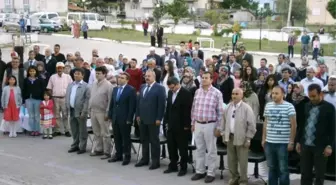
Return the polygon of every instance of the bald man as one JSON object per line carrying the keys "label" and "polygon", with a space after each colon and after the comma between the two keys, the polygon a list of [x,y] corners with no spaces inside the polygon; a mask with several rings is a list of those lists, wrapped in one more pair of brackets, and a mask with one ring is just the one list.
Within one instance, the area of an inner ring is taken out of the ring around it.
{"label": "bald man", "polygon": [[[218,132],[215,134],[218,136],[223,135],[223,141],[227,146],[228,160],[228,164],[230,171],[230,179],[229,184],[247,185],[248,181],[247,173],[248,161],[248,153],[250,145],[251,140],[254,136],[256,132],[256,120],[252,108],[246,103],[242,101],[243,97],[243,90],[238,88],[234,88],[232,92],[232,100],[227,107],[224,112],[220,133]],[[239,172],[238,169],[238,163],[239,165]]]}
{"label": "bald man", "polygon": [[44,64],[45,69],[49,74],[50,76],[56,73],[56,67],[57,59],[52,56],[52,52],[50,48],[47,48],[45,51],[45,57],[43,61],[42,61]]}

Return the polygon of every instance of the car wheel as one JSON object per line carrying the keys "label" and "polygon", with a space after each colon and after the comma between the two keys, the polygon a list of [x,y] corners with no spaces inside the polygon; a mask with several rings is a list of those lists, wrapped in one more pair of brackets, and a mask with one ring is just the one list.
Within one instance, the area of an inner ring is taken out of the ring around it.
{"label": "car wheel", "polygon": [[103,25],[101,29],[102,31],[106,29],[105,25],[104,27]]}

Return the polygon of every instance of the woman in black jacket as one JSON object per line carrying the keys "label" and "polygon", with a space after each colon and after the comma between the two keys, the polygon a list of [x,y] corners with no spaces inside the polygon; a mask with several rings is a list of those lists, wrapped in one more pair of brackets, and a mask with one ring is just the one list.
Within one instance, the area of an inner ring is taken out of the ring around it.
{"label": "woman in black jacket", "polygon": [[31,136],[39,136],[40,134],[40,105],[45,89],[45,84],[43,79],[39,78],[38,70],[36,66],[30,66],[27,71],[27,78],[24,79],[23,86],[24,86],[23,91],[23,99],[29,115],[29,125],[31,129]]}

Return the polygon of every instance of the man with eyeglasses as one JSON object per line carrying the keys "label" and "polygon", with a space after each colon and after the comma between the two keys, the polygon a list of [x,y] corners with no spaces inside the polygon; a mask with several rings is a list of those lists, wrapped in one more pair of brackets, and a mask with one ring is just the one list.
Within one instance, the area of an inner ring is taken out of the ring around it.
{"label": "man with eyeglasses", "polygon": [[[212,86],[213,79],[210,72],[205,72],[202,76],[202,87],[196,91],[191,111],[192,126],[192,130],[194,133],[196,149],[196,174],[190,179],[193,181],[199,180],[205,178],[204,183],[212,183],[215,179],[215,173],[217,161],[217,151],[215,131],[218,129],[220,130],[220,124],[222,119],[223,111],[223,99],[222,94],[219,90]],[[207,171],[205,166],[206,160],[208,168]]]}
{"label": "man with eyeglasses", "polygon": [[320,79],[316,78],[316,71],[317,69],[313,66],[309,66],[307,69],[307,71],[306,78],[302,79],[300,82],[301,84],[304,88],[304,92],[307,97],[308,95],[308,86],[312,84],[318,84],[321,88],[321,90],[324,86],[323,83]]}
{"label": "man with eyeglasses", "polygon": [[[171,77],[167,80],[167,84],[169,88],[166,111],[164,119],[164,124],[168,124],[167,136],[169,157],[170,163],[167,170],[163,171],[166,174],[179,171],[177,165],[179,158],[180,158],[180,164],[179,162],[180,170],[177,176],[183,176],[187,173],[188,155],[188,141],[191,135],[190,128],[191,117],[190,116],[191,112],[190,111],[192,104],[192,95],[190,91],[180,85],[179,80],[175,77]],[[178,156],[178,152],[180,156]]]}
{"label": "man with eyeglasses", "polygon": [[[242,101],[243,97],[243,90],[238,88],[234,88],[232,92],[232,101],[227,107],[224,112],[222,121],[221,126],[221,131],[216,133],[217,138],[223,134],[223,142],[227,145],[228,157],[228,164],[230,171],[230,178],[229,185],[233,185],[237,184],[242,185],[247,185],[248,181],[247,173],[248,161],[248,153],[251,141],[254,136],[256,132],[256,120],[252,108],[246,103]],[[238,162],[239,164],[239,172],[238,169]]]}

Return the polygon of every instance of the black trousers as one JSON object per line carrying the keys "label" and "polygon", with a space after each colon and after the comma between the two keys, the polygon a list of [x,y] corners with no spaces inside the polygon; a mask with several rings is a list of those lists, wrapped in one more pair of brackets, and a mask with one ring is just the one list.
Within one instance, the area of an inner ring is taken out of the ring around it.
{"label": "black trousers", "polygon": [[148,30],[149,29],[144,28],[144,36],[147,36]]}
{"label": "black trousers", "polygon": [[[145,123],[141,121],[140,126],[139,124],[140,132],[140,138],[142,146],[142,157],[141,161],[147,163],[149,162],[149,149],[150,149],[151,155],[152,165],[155,165],[160,164],[160,140],[159,138],[160,126],[155,125],[154,123],[150,124]],[[149,148],[149,143],[151,147],[152,148]]]}
{"label": "black trousers", "polygon": [[288,48],[288,55],[293,57],[294,51],[294,47],[289,45]]}
{"label": "black trousers", "polygon": [[156,43],[156,39],[155,36],[151,36],[150,38],[151,42],[151,46],[154,47],[155,47]]}
{"label": "black trousers", "polygon": [[30,33],[31,31],[31,26],[27,26],[27,32]]}
{"label": "black trousers", "polygon": [[162,47],[162,36],[159,36],[157,37],[158,47]]}
{"label": "black trousers", "polygon": [[302,146],[301,157],[301,185],[313,185],[313,167],[315,170],[315,181],[314,185],[323,185],[324,183],[325,173],[326,169],[327,159],[323,154],[324,148],[318,149],[320,148],[306,146]]}
{"label": "black trousers", "polygon": [[123,158],[123,153],[126,159],[130,159],[131,155],[131,140],[130,136],[131,132],[131,124],[116,121],[118,122],[114,123],[113,124],[113,132],[115,145],[116,153],[116,157],[119,158]]}
{"label": "black trousers", "polygon": [[88,35],[87,31],[84,31],[83,34],[84,39],[87,39]]}
{"label": "black trousers", "polygon": [[232,43],[232,53],[234,53],[236,49],[236,43]]}
{"label": "black trousers", "polygon": [[168,150],[170,161],[169,168],[173,169],[177,169],[177,163],[179,159],[179,154],[180,156],[180,164],[181,170],[185,170],[187,169],[188,157],[188,141],[190,130],[186,130],[179,128],[177,129],[168,129],[167,134]]}

